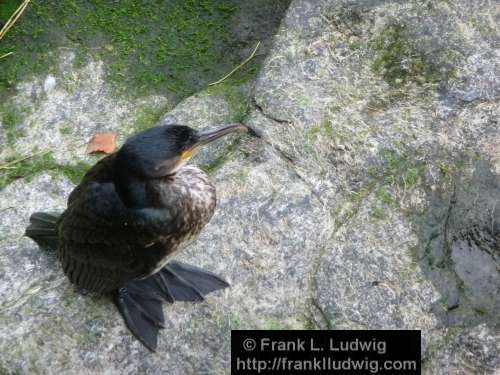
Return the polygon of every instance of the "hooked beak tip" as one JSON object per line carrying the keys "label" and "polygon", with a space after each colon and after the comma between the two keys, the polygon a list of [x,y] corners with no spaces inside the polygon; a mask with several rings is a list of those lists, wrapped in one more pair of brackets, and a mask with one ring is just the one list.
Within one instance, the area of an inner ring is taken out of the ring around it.
{"label": "hooked beak tip", "polygon": [[248,134],[254,137],[261,138],[262,138],[262,132],[259,130],[246,125],[243,126],[246,126]]}

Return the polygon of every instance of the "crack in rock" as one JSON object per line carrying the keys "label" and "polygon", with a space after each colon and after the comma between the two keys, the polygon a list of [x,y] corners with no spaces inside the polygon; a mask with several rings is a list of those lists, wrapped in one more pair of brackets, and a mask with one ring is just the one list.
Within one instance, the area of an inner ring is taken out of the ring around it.
{"label": "crack in rock", "polygon": [[257,103],[255,96],[253,96],[251,100],[252,104],[257,111],[265,117],[269,119],[274,122],[282,124],[290,124],[294,123],[292,121],[278,118],[266,112],[261,105]]}

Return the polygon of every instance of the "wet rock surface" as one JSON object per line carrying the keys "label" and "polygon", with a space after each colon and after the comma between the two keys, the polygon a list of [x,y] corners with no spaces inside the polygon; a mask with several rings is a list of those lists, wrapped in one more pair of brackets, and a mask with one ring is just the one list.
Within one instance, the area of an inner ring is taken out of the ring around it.
{"label": "wet rock surface", "polygon": [[449,190],[440,194],[431,194],[430,208],[424,216],[417,219],[421,228],[421,235],[426,244],[420,248],[418,254],[423,268],[439,289],[442,297],[441,305],[437,304],[433,308],[447,326],[459,324],[472,325],[487,322],[498,325],[498,315],[500,282],[498,268],[500,253],[498,239],[498,207],[499,177],[492,170],[492,165],[484,161],[472,161],[450,183]]}
{"label": "wet rock surface", "polygon": [[[225,276],[233,287],[208,297],[206,303],[165,305],[166,327],[161,334],[158,354],[152,355],[130,336],[108,296],[80,296],[65,279],[53,254],[40,250],[22,234],[32,211],[64,209],[65,198],[74,184],[53,171],[10,182],[0,193],[0,220],[2,224],[0,259],[0,350],[0,372],[73,372],[205,374],[229,374],[230,329],[316,328],[323,329],[422,329],[423,373],[497,373],[500,369],[499,309],[500,305],[500,187],[498,33],[498,15],[489,2],[445,1],[330,1],[294,0],[290,6],[255,81],[208,89],[184,100],[161,118],[160,123],[186,123],[200,128],[210,124],[241,121],[264,131],[264,139],[228,139],[193,160],[208,171],[217,188],[218,210],[199,238],[179,258]],[[52,97],[41,99],[38,128],[43,128],[43,109]],[[50,132],[36,131],[37,136],[50,138]],[[116,116],[117,130],[122,121]]]}

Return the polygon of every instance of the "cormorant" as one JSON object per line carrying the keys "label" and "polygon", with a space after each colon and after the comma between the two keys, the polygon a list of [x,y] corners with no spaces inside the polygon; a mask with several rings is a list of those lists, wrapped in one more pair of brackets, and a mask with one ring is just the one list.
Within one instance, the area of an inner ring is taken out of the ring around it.
{"label": "cormorant", "polygon": [[130,138],[117,152],[102,159],[88,171],[81,182],[70,194],[66,210],[61,215],[40,212],[32,214],[25,234],[43,247],[56,248],[65,274],[72,283],[85,290],[103,293],[111,292],[128,328],[149,350],[156,351],[158,330],[164,327],[162,302],[187,301],[201,301],[206,294],[230,286],[227,282],[218,276],[203,269],[172,260],[172,256],[189,241],[195,238],[212,217],[216,203],[215,189],[201,169],[185,164],[200,148],[228,134],[245,132],[255,136],[260,136],[244,124],[232,124],[216,130],[198,131],[183,125],[158,126],[146,130]]}

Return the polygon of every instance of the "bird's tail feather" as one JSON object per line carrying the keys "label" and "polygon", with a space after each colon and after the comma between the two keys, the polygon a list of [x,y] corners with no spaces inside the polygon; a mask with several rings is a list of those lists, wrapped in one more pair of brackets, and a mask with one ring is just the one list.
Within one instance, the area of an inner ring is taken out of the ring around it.
{"label": "bird's tail feather", "polygon": [[30,225],[26,228],[25,235],[35,241],[41,248],[56,249],[58,244],[57,235],[57,223],[60,213],[37,212],[31,215],[30,220]]}
{"label": "bird's tail feather", "polygon": [[167,301],[171,303],[178,301],[202,301],[207,294],[217,290],[223,289],[229,286],[227,282],[215,274],[197,267],[176,261],[171,261],[161,270],[149,278],[153,281],[152,285],[163,297]]}

